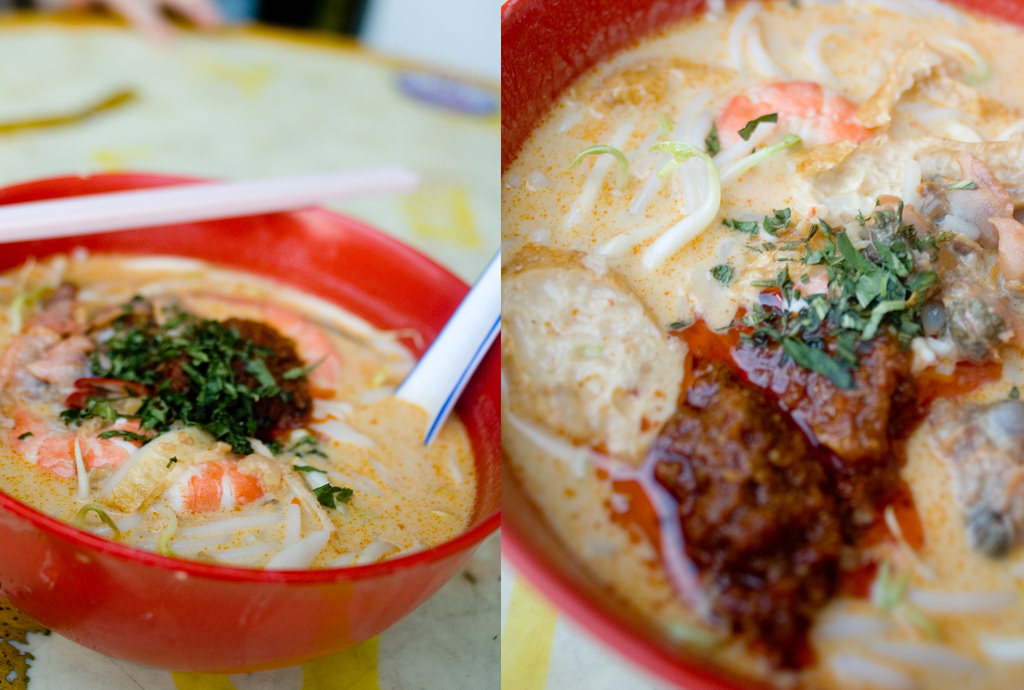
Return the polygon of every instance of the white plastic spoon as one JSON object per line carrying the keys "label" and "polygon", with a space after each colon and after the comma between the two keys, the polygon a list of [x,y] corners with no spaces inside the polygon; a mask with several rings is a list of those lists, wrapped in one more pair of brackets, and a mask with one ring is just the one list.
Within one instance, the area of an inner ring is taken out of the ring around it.
{"label": "white plastic spoon", "polygon": [[430,347],[396,391],[396,396],[425,409],[429,415],[423,443],[429,444],[436,436],[468,381],[500,330],[500,251],[492,259]]}
{"label": "white plastic spoon", "polygon": [[405,167],[382,167],[294,177],[239,181],[185,183],[162,187],[94,194],[34,202],[0,205],[0,243],[68,236],[197,221],[227,218],[298,209],[326,201],[413,191],[418,185],[418,175]]}

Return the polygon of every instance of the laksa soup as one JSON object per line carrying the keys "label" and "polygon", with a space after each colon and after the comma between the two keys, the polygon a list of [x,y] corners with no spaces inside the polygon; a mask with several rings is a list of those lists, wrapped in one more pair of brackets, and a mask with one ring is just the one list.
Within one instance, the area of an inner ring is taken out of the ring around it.
{"label": "laksa soup", "polygon": [[475,503],[475,468],[466,432],[455,418],[429,447],[421,442],[427,412],[394,397],[394,390],[414,362],[399,340],[418,334],[381,331],[338,307],[271,281],[185,259],[82,254],[32,261],[0,277],[0,489],[47,514],[113,540],[173,556],[235,566],[275,569],[325,568],[367,564],[436,545],[464,531]]}
{"label": "laksa soup", "polygon": [[745,676],[789,688],[1010,688],[1024,683],[1024,309],[1024,40],[1020,28],[929,2],[846,2],[710,3],[712,9],[634,45],[584,74],[554,104],[503,175],[503,442],[506,464],[577,562],[682,649]]}

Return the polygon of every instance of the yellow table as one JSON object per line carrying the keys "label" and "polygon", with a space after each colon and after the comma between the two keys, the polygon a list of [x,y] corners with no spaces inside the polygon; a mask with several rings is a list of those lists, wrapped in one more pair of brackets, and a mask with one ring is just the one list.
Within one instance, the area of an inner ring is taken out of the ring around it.
{"label": "yellow table", "polygon": [[[374,55],[345,40],[250,27],[230,30],[212,36],[184,33],[166,45],[155,45],[113,24],[75,18],[21,15],[0,20],[0,98],[0,185],[46,176],[113,170],[129,170],[236,179],[309,173],[391,163],[406,164],[422,174],[422,189],[410,197],[367,199],[334,206],[422,249],[470,283],[499,247],[499,125],[497,88],[440,78],[415,66]],[[337,688],[360,690],[477,690],[499,686],[499,559],[497,535],[485,542],[462,572],[421,608],[381,636],[348,652],[300,667],[239,676],[172,673],[110,659],[55,635],[38,634],[18,616],[0,610],[0,651],[12,672],[28,660],[29,690],[166,690],[315,690]],[[15,673],[0,676],[0,689],[26,687]]]}
{"label": "yellow table", "polygon": [[609,648],[568,617],[559,613],[549,601],[522,577],[518,575],[509,562],[503,559],[501,565],[501,686],[521,690],[671,690],[673,686],[632,663]]}

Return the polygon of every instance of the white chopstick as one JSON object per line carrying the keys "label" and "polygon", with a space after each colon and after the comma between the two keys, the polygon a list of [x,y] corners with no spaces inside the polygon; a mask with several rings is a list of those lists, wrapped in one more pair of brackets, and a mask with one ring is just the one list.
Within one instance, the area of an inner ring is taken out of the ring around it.
{"label": "white chopstick", "polygon": [[378,194],[402,193],[414,190],[418,184],[418,176],[409,169],[395,166],[281,178],[240,181],[184,183],[163,187],[97,194],[34,202],[0,205],[0,243],[68,236],[197,221],[237,217],[298,209],[331,200],[341,200]]}
{"label": "white chopstick", "polygon": [[423,443],[428,444],[434,439],[472,375],[500,330],[500,252],[495,255],[430,347],[396,391],[396,396],[424,408],[429,415]]}

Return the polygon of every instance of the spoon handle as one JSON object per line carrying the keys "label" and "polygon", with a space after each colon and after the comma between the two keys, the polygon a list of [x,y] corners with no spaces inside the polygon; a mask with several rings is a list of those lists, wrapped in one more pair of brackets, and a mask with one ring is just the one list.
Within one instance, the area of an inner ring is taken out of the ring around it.
{"label": "spoon handle", "polygon": [[436,339],[396,391],[396,396],[425,409],[428,414],[428,422],[423,443],[428,444],[434,439],[464,388],[500,330],[500,251],[493,258],[456,310]]}

